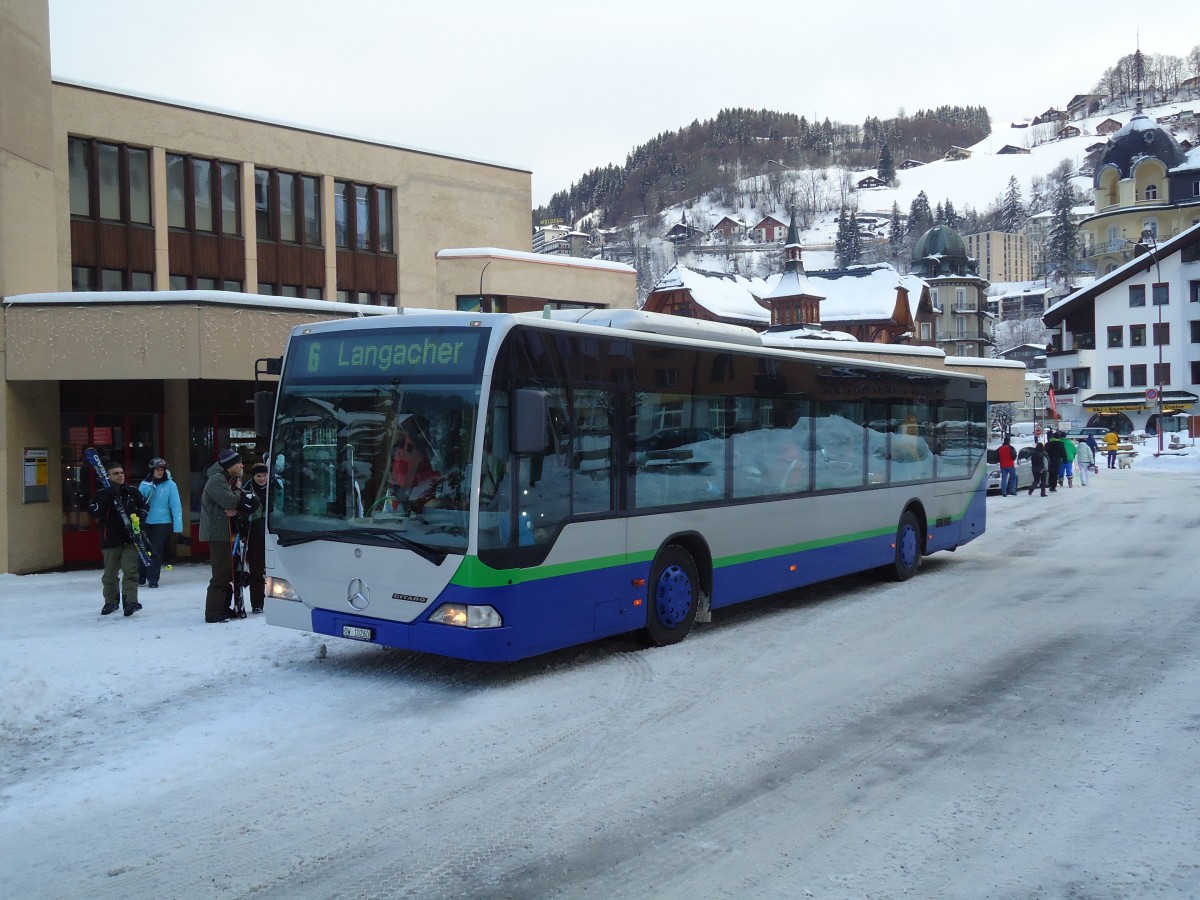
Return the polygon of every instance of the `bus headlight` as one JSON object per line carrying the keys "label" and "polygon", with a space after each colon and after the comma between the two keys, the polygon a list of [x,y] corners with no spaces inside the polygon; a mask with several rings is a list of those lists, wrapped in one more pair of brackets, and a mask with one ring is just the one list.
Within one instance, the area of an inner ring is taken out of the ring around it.
{"label": "bus headlight", "polygon": [[301,599],[299,595],[290,584],[287,580],[278,577],[268,576],[266,584],[266,596],[276,599],[298,601]]}
{"label": "bus headlight", "polygon": [[430,615],[429,621],[453,626],[471,628],[497,628],[502,626],[502,620],[499,614],[493,607],[484,605],[471,605],[455,603],[448,603],[442,605]]}

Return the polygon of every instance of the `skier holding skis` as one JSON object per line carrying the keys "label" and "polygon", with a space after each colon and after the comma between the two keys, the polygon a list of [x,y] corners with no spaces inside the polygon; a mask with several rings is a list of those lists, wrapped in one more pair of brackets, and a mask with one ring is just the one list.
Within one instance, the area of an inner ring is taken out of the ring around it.
{"label": "skier holding skis", "polygon": [[209,543],[211,574],[206,596],[205,619],[206,623],[221,623],[240,617],[231,606],[234,574],[229,520],[238,515],[239,507],[250,513],[245,507],[249,502],[241,490],[241,477],[244,468],[240,455],[234,450],[228,449],[221,452],[217,461],[207,471],[208,477],[202,492],[199,538]]}
{"label": "skier holding skis", "polygon": [[262,462],[251,467],[251,478],[244,488],[244,492],[252,495],[257,499],[258,507],[249,517],[247,547],[247,560],[249,576],[249,589],[252,611],[256,613],[263,613],[265,589],[265,509],[267,497],[269,474],[268,467]]}
{"label": "skier holding skis", "polygon": [[100,615],[108,615],[116,611],[123,598],[124,616],[129,617],[142,608],[138,600],[138,552],[134,536],[126,525],[122,512],[131,520],[142,521],[148,512],[143,495],[136,489],[126,484],[123,464],[109,461],[104,464],[110,484],[94,492],[88,507],[100,530],[100,542],[104,564],[102,583],[104,605]]}

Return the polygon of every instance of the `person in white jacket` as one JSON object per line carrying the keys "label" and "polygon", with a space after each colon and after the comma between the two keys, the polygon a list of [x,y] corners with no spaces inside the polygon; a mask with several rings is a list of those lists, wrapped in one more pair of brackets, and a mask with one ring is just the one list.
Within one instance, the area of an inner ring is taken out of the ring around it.
{"label": "person in white jacket", "polygon": [[1090,445],[1085,440],[1081,439],[1077,443],[1077,448],[1075,462],[1076,473],[1079,478],[1081,486],[1086,486],[1095,463],[1095,455]]}

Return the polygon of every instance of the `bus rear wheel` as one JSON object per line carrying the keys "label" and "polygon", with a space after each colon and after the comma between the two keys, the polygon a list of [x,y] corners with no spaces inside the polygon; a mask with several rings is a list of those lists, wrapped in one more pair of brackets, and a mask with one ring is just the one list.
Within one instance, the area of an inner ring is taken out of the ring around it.
{"label": "bus rear wheel", "polygon": [[886,572],[895,581],[905,581],[917,574],[921,560],[921,534],[919,518],[911,511],[907,510],[900,517],[894,544],[894,558],[892,564],[884,567]]}
{"label": "bus rear wheel", "polygon": [[680,546],[672,544],[662,549],[656,558],[651,570],[651,577],[648,585],[646,638],[652,646],[665,646],[681,642],[690,631],[697,616],[700,586],[698,572],[692,556]]}

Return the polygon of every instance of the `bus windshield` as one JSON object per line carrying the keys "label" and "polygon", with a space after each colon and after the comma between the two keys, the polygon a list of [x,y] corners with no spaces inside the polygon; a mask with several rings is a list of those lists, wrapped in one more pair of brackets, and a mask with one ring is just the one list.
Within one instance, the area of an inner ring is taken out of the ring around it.
{"label": "bus windshield", "polygon": [[[416,350],[425,345],[445,347],[456,329],[436,329],[432,336],[406,334],[404,345],[391,346],[394,336],[357,335],[343,345],[318,334],[294,341],[280,388],[273,438],[273,487],[267,524],[282,546],[320,539],[403,546],[426,554],[465,553],[468,540],[470,464],[480,399],[478,368],[487,335],[476,328],[458,364],[441,369],[417,361]],[[406,370],[388,356],[389,365],[380,366],[378,353],[361,365],[363,347],[414,350]]]}

